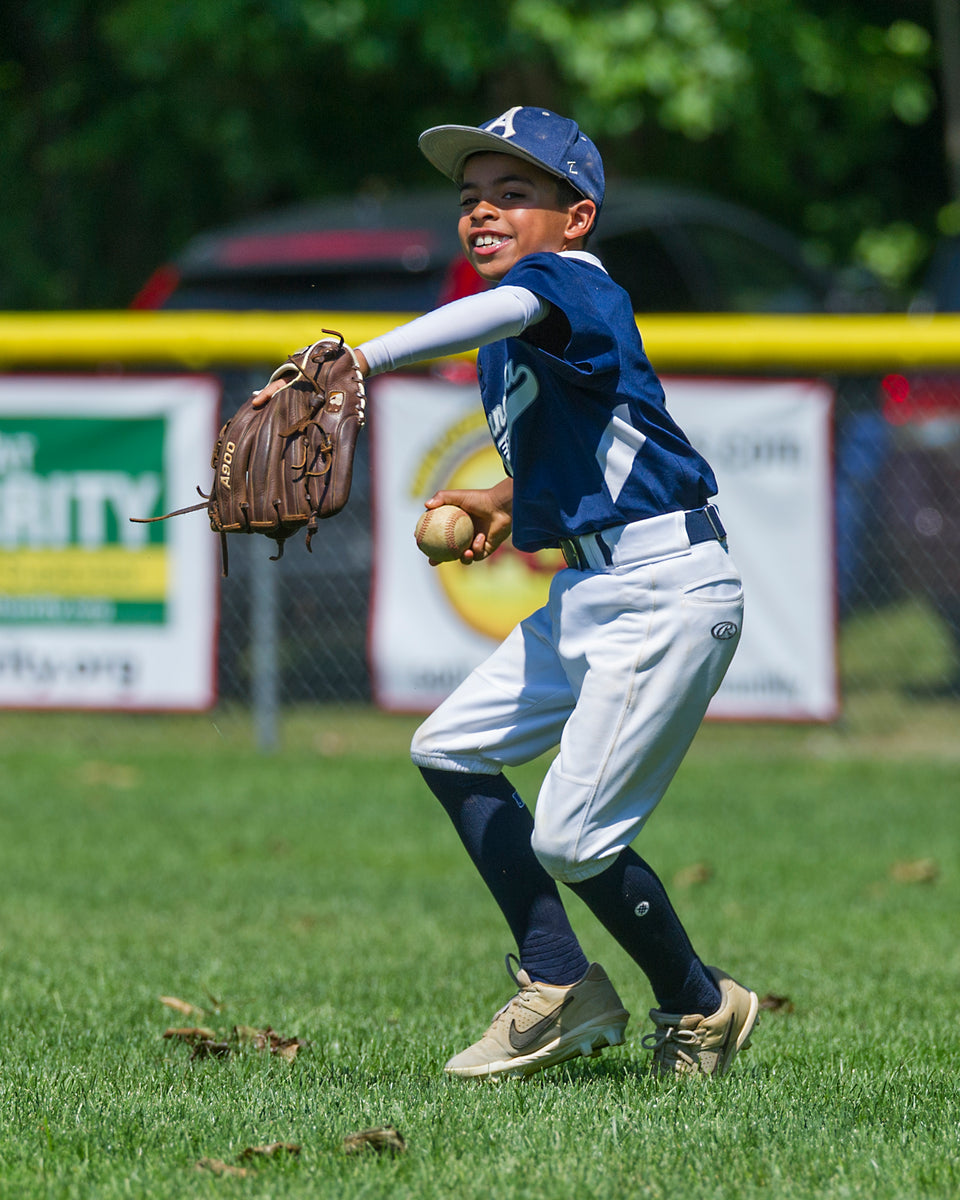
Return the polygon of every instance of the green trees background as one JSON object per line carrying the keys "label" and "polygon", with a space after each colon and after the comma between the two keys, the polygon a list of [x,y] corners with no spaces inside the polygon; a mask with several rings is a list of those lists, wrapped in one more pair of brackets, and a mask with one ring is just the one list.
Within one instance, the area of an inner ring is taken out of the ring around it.
{"label": "green trees background", "polygon": [[45,0],[39,5],[6,4],[0,17],[0,308],[122,307],[156,266],[196,232],[284,203],[367,187],[382,189],[438,182],[415,148],[418,131],[435,122],[477,123],[516,103],[538,103],[576,117],[602,148],[610,175],[687,183],[758,208],[803,235],[813,255],[833,263],[866,263],[900,286],[915,279],[938,231],[960,230],[960,124],[951,111],[960,77],[960,0],[577,0],[488,0],[484,5],[445,5],[433,0],[82,0]]}

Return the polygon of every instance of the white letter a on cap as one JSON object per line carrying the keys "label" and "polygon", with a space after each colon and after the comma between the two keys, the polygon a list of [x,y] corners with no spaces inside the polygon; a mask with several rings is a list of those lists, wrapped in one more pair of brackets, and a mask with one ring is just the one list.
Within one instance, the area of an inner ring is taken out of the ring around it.
{"label": "white letter a on cap", "polygon": [[511,138],[515,136],[515,131],[513,123],[515,115],[520,110],[522,106],[515,106],[483,127],[484,131],[489,132],[497,132],[502,130],[501,136],[507,139]]}

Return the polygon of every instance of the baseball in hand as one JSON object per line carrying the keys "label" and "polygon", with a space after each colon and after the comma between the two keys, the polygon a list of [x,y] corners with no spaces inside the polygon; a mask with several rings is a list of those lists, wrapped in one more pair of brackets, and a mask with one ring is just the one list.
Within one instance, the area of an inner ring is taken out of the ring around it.
{"label": "baseball in hand", "polygon": [[435,508],[426,510],[419,518],[416,526],[415,535],[418,548],[430,559],[436,562],[456,561],[470,545],[474,536],[473,521],[467,512],[455,505],[442,505]]}

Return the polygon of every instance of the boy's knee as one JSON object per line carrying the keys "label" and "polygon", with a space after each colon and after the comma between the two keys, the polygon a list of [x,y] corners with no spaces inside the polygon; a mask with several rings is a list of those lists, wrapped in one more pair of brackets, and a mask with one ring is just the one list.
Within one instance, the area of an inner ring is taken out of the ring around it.
{"label": "boy's knee", "polygon": [[416,730],[411,741],[410,753],[412,761],[420,768],[435,768],[443,770],[461,770],[456,760],[456,755],[451,753],[450,739],[445,735],[444,728],[435,718],[435,714],[431,714]]}
{"label": "boy's knee", "polygon": [[561,828],[551,828],[544,822],[536,821],[532,839],[532,847],[539,862],[551,877],[560,882],[568,884],[577,883],[601,873],[616,857],[618,852],[606,854],[599,858],[582,854],[573,830],[569,834]]}
{"label": "boy's knee", "polygon": [[500,763],[485,756],[448,723],[440,719],[435,712],[414,733],[411,744],[410,755],[413,763],[421,769],[428,768],[451,772],[486,774],[498,774],[502,768]]}
{"label": "boy's knee", "polygon": [[428,721],[418,727],[414,734],[411,742],[410,753],[412,761],[418,765],[426,765],[433,753],[433,742],[428,727]]}
{"label": "boy's knee", "polygon": [[430,721],[426,720],[414,734],[410,747],[410,757],[421,770],[431,768],[439,770],[462,770],[445,739],[437,734]]}

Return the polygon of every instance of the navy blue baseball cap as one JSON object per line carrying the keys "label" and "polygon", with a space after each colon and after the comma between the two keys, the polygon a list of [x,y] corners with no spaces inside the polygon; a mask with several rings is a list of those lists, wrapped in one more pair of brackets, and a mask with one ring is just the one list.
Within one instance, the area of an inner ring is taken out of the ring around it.
{"label": "navy blue baseball cap", "polygon": [[582,133],[575,122],[541,108],[517,106],[478,127],[447,125],[429,128],[419,137],[419,147],[429,161],[458,185],[462,183],[465,162],[472,154],[485,152],[504,153],[519,157],[568,182],[575,190],[601,207],[605,186],[602,159],[594,143]]}

